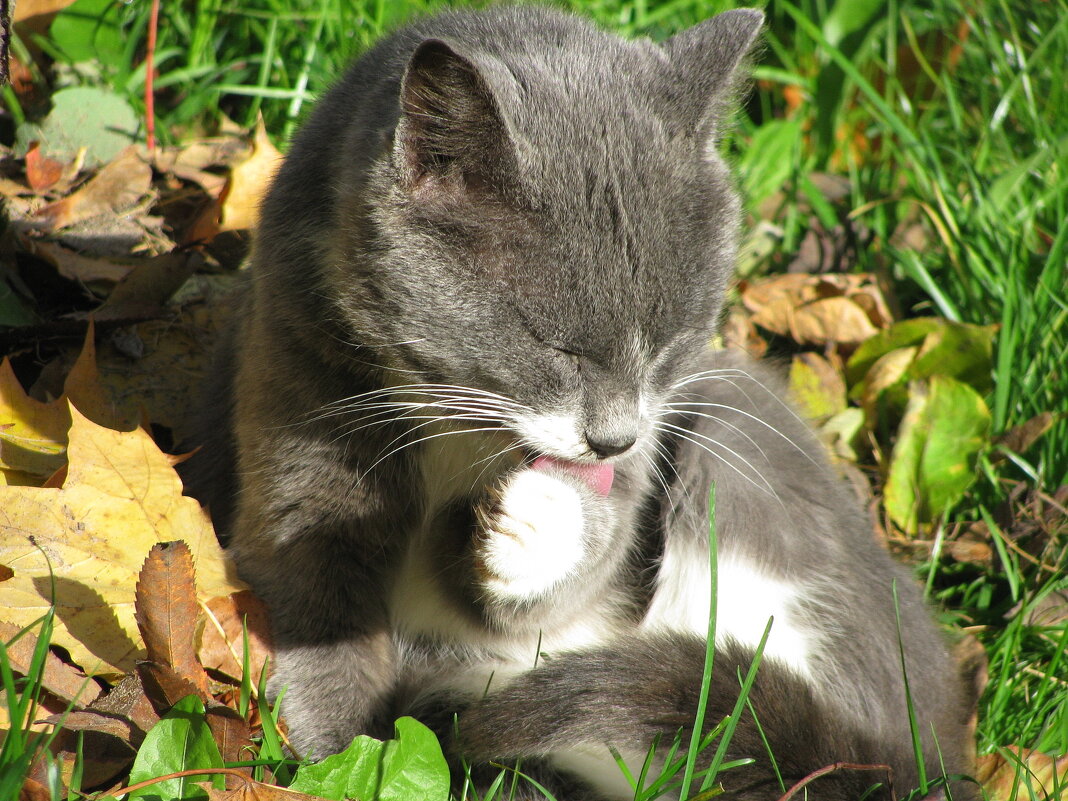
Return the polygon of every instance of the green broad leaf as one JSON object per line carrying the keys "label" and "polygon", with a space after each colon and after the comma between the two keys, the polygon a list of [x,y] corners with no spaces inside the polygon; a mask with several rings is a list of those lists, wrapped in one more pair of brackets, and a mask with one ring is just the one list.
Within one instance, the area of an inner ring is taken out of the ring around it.
{"label": "green broad leaf", "polygon": [[951,376],[971,386],[980,392],[986,392],[992,387],[993,345],[998,325],[981,326],[945,320],[934,330],[927,334],[908,372],[908,378],[914,380],[936,375]]}
{"label": "green broad leaf", "polygon": [[751,207],[755,208],[766,199],[780,191],[792,175],[802,137],[802,128],[799,120],[773,120],[759,127],[755,132],[738,165],[744,193]]}
{"label": "green broad leaf", "polygon": [[121,96],[107,90],[91,87],[75,87],[56,92],[52,97],[53,108],[41,123],[25,123],[19,126],[16,133],[16,153],[24,156],[32,141],[40,141],[43,152],[57,161],[68,162],[73,159],[81,147],[86,147],[86,165],[91,166],[103,165],[115,158],[122,150],[136,141],[139,128],[139,123],[135,112]]}
{"label": "green broad leaf", "polygon": [[318,763],[301,767],[290,789],[338,801],[355,797],[363,801],[447,801],[450,785],[450,772],[436,737],[427,727],[410,717],[402,717],[396,721],[396,739],[383,742],[367,736],[357,736],[346,750]]}
{"label": "green broad leaf", "polygon": [[943,321],[938,317],[910,319],[896,323],[865,340],[848,360],[846,371],[847,379],[851,386],[857,385],[865,376],[876,361],[888,353],[896,349],[920,344],[928,334],[938,328]]}
{"label": "green broad leaf", "polygon": [[[138,752],[130,773],[129,785],[183,770],[223,767],[223,760],[206,720],[204,705],[200,699],[191,695],[179,701],[148,733]],[[195,783],[205,781],[207,777],[198,775],[168,779],[133,792],[128,798],[149,799],[153,801],[176,801],[188,799],[208,799],[207,790]],[[219,789],[224,787],[222,775],[212,779],[213,786]]]}
{"label": "green broad leaf", "polygon": [[979,454],[989,443],[991,415],[981,396],[967,384],[946,376],[936,375],[925,381],[914,381],[909,386],[909,399],[892,454],[885,490],[885,506],[892,519],[908,533],[915,533],[921,523],[932,522],[952,507],[975,480],[975,463]]}
{"label": "green broad leaf", "polygon": [[907,383],[937,375],[951,376],[985,394],[992,387],[993,343],[998,326],[980,326],[955,322],[939,318],[919,318],[898,323],[872,337],[860,346],[848,363],[847,374],[851,383],[850,398],[862,403],[869,412],[879,400],[890,409],[900,411],[905,404]]}
{"label": "green broad leaf", "polygon": [[49,31],[51,40],[70,63],[93,61],[108,66],[118,68],[122,63],[126,45],[121,26],[121,15],[123,4],[114,0],[77,0],[56,16]]}
{"label": "green broad leaf", "polygon": [[831,10],[824,19],[822,25],[822,32],[827,42],[837,48],[845,37],[864,28],[878,15],[882,15],[888,0],[837,0]]}

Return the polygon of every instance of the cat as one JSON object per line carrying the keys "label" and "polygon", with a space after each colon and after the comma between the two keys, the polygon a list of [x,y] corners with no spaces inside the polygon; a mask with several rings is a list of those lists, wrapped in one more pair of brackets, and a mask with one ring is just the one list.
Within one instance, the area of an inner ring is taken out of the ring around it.
{"label": "cat", "polygon": [[[415,22],[378,42],[327,93],[296,137],[263,206],[238,325],[223,345],[203,417],[203,447],[185,467],[189,491],[205,501],[239,571],[269,606],[277,649],[271,691],[285,690],[282,708],[295,751],[318,758],[344,749],[357,733],[390,737],[395,716],[414,712],[435,725],[449,755],[476,763],[513,758],[561,799],[620,797],[629,793],[607,745],[637,765],[657,737],[662,750],[692,730],[704,663],[710,601],[708,494],[715,483],[718,554],[715,659],[706,719],[710,727],[729,715],[767,623],[773,621],[750,699],[763,733],[743,714],[726,756],[755,760],[721,775],[728,799],[768,799],[835,762],[890,765],[899,790],[919,784],[903,681],[907,675],[928,777],[966,770],[968,697],[949,651],[910,577],[877,544],[854,495],[828,464],[816,439],[785,402],[775,374],[740,354],[710,349],[737,251],[741,204],[716,145],[764,17],[751,8],[724,12],[663,42],[620,39],[575,16],[547,8],[508,6],[446,13]],[[838,770],[809,784],[809,797],[846,801],[881,783],[873,798],[888,797],[886,771]]]}

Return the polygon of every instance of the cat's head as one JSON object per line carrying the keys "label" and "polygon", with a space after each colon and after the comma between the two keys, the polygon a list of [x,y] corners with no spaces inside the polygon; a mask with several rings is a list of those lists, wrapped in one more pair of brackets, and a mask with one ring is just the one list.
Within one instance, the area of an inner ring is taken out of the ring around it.
{"label": "cat's head", "polygon": [[740,207],[725,165],[715,151],[717,131],[740,65],[761,27],[762,15],[751,9],[721,14],[659,45],[646,41],[626,42],[569,17],[555,16],[552,33],[532,31],[524,45],[472,44],[462,36],[426,39],[413,50],[399,89],[399,120],[373,178],[364,243],[371,266],[361,278],[353,310],[364,333],[373,328],[380,355],[403,385],[422,382],[465,387],[509,399],[497,407],[529,449],[564,459],[589,462],[627,452],[636,441],[647,441],[660,404],[713,333],[736,254]]}

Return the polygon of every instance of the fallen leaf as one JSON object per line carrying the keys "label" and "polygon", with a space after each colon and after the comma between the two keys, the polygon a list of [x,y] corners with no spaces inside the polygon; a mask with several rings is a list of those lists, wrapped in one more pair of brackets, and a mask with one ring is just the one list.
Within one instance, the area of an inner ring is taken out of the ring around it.
{"label": "fallen leaf", "polygon": [[210,681],[197,657],[194,646],[194,638],[199,610],[198,606],[192,554],[184,541],[158,543],[152,547],[140,572],[135,590],[135,617],[146,648],[148,660],[173,669],[178,676],[190,682],[203,698],[210,696]]}
{"label": "fallen leaf", "polygon": [[233,230],[254,229],[257,221],[262,200],[282,160],[281,153],[271,144],[261,117],[256,127],[252,152],[248,158],[233,167],[221,198],[220,230]]}
{"label": "fallen leaf", "polygon": [[221,790],[202,784],[206,789],[208,801],[328,801],[320,796],[308,794],[269,784],[248,779],[244,781],[239,781],[235,787]]}
{"label": "fallen leaf", "polygon": [[1068,755],[1053,756],[1017,746],[1008,746],[1000,749],[998,753],[985,755],[979,758],[976,777],[991,801],[1030,801],[1034,799],[1046,799],[1050,801],[1059,801],[1059,794],[1056,789],[1068,785]]}
{"label": "fallen leaf", "polygon": [[134,618],[134,585],[144,554],[157,542],[183,539],[195,555],[201,595],[206,599],[245,589],[232,575],[232,569],[217,542],[209,520],[196,501],[182,495],[181,483],[173,468],[176,459],[162,453],[144,430],[119,432],[97,426],[71,406],[69,469],[62,488],[0,487],[0,560],[17,571],[14,578],[0,585],[0,608],[9,609],[8,619],[16,625],[27,625],[49,606],[49,564],[29,539],[31,535],[49,557],[56,582],[56,627],[53,642],[68,649],[74,661],[91,675],[122,675],[145,653]]}
{"label": "fallen leaf", "polygon": [[[66,716],[62,721],[63,728],[79,731],[94,731],[116,737],[135,750],[140,745],[148,731],[158,722],[159,717],[144,691],[140,678],[135,672],[123,678],[104,696],[93,702],[88,709],[74,712]],[[51,722],[60,723],[58,717]],[[130,760],[134,757],[131,751]]]}
{"label": "fallen leaf", "polygon": [[815,421],[825,420],[845,409],[847,404],[845,382],[840,372],[826,359],[818,354],[806,352],[793,356],[789,376],[789,396],[808,419]]}
{"label": "fallen leaf", "polygon": [[18,801],[51,801],[52,795],[48,788],[44,785],[32,779],[28,778],[23,783],[19,792]]}
{"label": "fallen leaf", "polygon": [[180,675],[171,667],[147,660],[138,661],[136,670],[145,692],[158,714],[164,715],[182,699],[192,695],[204,701],[211,697],[210,692],[202,690],[190,680]]}
{"label": "fallen leaf", "polygon": [[9,567],[0,563],[0,582],[6,581],[14,576],[14,571]]}
{"label": "fallen leaf", "polygon": [[84,186],[70,195],[43,208],[37,213],[38,223],[48,230],[55,230],[99,216],[120,214],[134,205],[151,189],[152,169],[143,159],[135,146],[130,146],[103,168]]}
{"label": "fallen leaf", "polygon": [[[235,710],[223,704],[209,701],[205,709],[206,719],[224,762],[236,762],[253,758],[255,753],[251,738],[251,729],[247,721]],[[251,767],[241,768],[251,774]]]}
{"label": "fallen leaf", "polygon": [[916,533],[919,523],[931,522],[949,509],[975,480],[974,464],[978,454],[987,444],[991,418],[985,402],[970,386],[949,377],[936,375],[925,381],[914,381],[909,386],[909,400],[892,453],[884,493],[886,509],[892,519],[907,533]]}
{"label": "fallen leaf", "polygon": [[25,157],[25,169],[27,181],[32,189],[38,193],[42,193],[57,184],[63,176],[65,166],[60,162],[45,156],[41,150],[39,143],[33,141]]}
{"label": "fallen leaf", "polygon": [[0,362],[0,469],[6,476],[11,473],[28,474],[43,478],[53,473],[65,464],[67,432],[70,426],[70,413],[65,402],[44,403],[31,398],[24,390],[7,358]]}
{"label": "fallen leaf", "polygon": [[748,283],[742,290],[742,302],[753,315],[753,322],[778,335],[789,337],[802,344],[835,344],[851,349],[874,334],[892,318],[876,279],[869,275],[828,274],[819,276],[801,273],[791,273]]}
{"label": "fallen leaf", "polygon": [[110,429],[130,430],[136,427],[140,421],[140,408],[129,398],[122,399],[124,403],[118,401],[103,386],[97,365],[94,321],[90,319],[81,351],[64,382],[63,393],[78,410],[92,422]]}
{"label": "fallen leaf", "polygon": [[106,259],[84,256],[57,243],[31,237],[25,234],[19,234],[18,240],[28,253],[52,265],[60,275],[69,280],[85,283],[96,281],[117,282],[127,276],[133,268],[127,265],[119,264]]}
{"label": "fallen leaf", "polygon": [[[46,655],[40,686],[65,703],[80,706],[86,706],[100,696],[100,689],[97,684],[71,666],[65,663],[49,651]],[[20,632],[20,628],[0,619],[0,639],[6,643],[6,654],[14,670],[24,676],[29,674],[31,662],[38,640],[33,631],[27,631],[15,641],[14,637]]]}
{"label": "fallen leaf", "polygon": [[242,591],[229,596],[211,599],[205,606],[207,616],[198,653],[199,660],[204,667],[218,672],[237,682],[241,681],[242,671],[244,633],[247,629],[249,656],[249,672],[254,684],[261,674],[264,666],[273,650],[266,607],[261,600],[250,591]]}
{"label": "fallen leaf", "polygon": [[1043,412],[1014,427],[995,439],[995,443],[1016,454],[1024,454],[1039,439],[1052,428],[1056,418],[1051,412]]}
{"label": "fallen leaf", "polygon": [[993,564],[993,550],[988,543],[969,537],[963,537],[945,542],[943,549],[954,561],[987,566]]}
{"label": "fallen leaf", "polygon": [[72,4],[75,0],[21,0],[14,6],[13,23],[20,23],[31,18],[44,15],[53,15]]}

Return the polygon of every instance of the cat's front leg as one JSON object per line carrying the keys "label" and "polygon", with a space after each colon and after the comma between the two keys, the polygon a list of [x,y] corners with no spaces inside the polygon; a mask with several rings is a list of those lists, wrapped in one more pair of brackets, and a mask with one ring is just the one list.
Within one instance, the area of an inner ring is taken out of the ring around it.
{"label": "cat's front leg", "polygon": [[571,599],[582,595],[584,586],[594,579],[599,579],[619,561],[610,547],[618,520],[616,505],[611,498],[602,496],[587,482],[565,470],[523,468],[508,475],[488,493],[476,507],[476,530],[473,546],[476,577],[486,601],[508,607],[532,603],[564,590]]}

